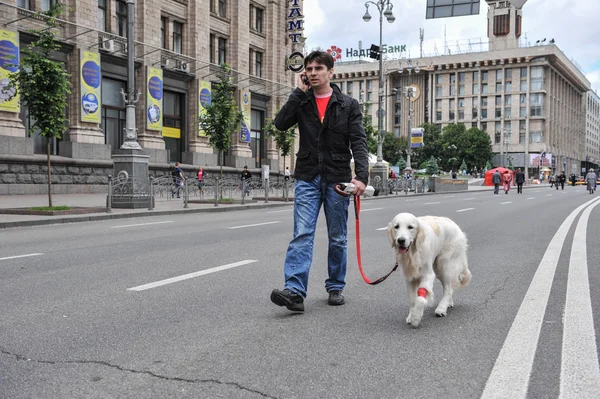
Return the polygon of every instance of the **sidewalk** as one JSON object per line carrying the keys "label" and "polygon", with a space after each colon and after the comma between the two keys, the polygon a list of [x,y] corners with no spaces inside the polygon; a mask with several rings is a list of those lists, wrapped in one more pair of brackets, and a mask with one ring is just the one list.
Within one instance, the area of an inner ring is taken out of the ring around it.
{"label": "sidewalk", "polygon": [[[0,229],[5,228],[42,225],[82,222],[98,220],[117,219],[190,213],[238,211],[246,209],[259,208],[284,207],[293,205],[293,199],[286,203],[280,200],[270,200],[267,204],[264,199],[253,201],[249,201],[245,204],[220,204],[216,206],[212,203],[201,204],[195,203],[189,203],[188,208],[184,208],[183,199],[165,200],[155,200],[155,206],[153,210],[143,209],[121,209],[113,208],[109,214],[105,212],[75,215],[45,216],[33,215],[22,215],[0,214]],[[53,205],[58,206],[64,205],[72,207],[106,207],[106,194],[56,194],[52,196]],[[1,195],[0,200],[0,208],[4,209],[15,208],[26,208],[44,206],[48,206],[48,195]],[[469,191],[463,191],[439,193],[405,194],[398,194],[396,197],[447,194],[477,191],[493,190],[493,187],[481,186],[483,179],[472,179],[469,184]],[[366,199],[375,200],[383,198],[390,198],[390,196],[382,196]]]}

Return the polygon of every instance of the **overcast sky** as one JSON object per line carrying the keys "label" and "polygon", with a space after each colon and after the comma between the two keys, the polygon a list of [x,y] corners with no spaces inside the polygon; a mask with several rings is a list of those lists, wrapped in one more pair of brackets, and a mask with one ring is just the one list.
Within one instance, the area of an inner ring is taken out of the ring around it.
{"label": "overcast sky", "polygon": [[[600,91],[600,0],[528,0],[523,9],[523,34],[522,38],[533,45],[537,40],[546,38],[546,42],[553,38],[562,51],[580,65],[595,90]],[[458,44],[464,51],[468,46],[469,40],[473,43],[487,40],[487,4],[482,0],[480,14],[476,16],[459,17],[425,20],[426,0],[392,0],[395,22],[389,24],[384,17],[383,30],[383,42],[389,45],[399,45],[406,44],[413,59],[419,57],[419,28],[425,29],[423,49],[425,55],[435,55],[435,48],[440,55],[444,53],[444,28],[449,47],[454,50]],[[358,42],[362,40],[364,49],[379,43],[379,13],[373,4],[369,9],[372,19],[367,23],[361,19],[365,12],[365,0],[304,0],[305,32],[307,39],[307,51],[316,47],[327,49],[334,45],[343,49],[342,54],[344,61],[346,48],[358,49]],[[478,48],[477,44],[472,44],[472,49]]]}

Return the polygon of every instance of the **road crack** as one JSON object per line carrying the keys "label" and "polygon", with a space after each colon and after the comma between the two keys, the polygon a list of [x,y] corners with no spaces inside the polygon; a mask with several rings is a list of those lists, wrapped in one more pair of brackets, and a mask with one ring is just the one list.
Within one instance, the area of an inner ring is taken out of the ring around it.
{"label": "road crack", "polygon": [[219,379],[190,379],[186,378],[161,375],[151,371],[145,370],[136,370],[109,363],[104,361],[90,360],[73,360],[55,361],[29,358],[15,353],[10,352],[0,347],[0,353],[5,355],[14,357],[18,361],[32,362],[41,364],[54,365],[60,364],[61,365],[75,364],[80,365],[87,365],[91,364],[103,366],[119,370],[119,371],[137,374],[144,374],[159,379],[174,382],[180,382],[196,384],[202,384],[209,383],[233,387],[240,390],[259,395],[266,398],[274,399],[278,399],[278,398],[256,390],[245,387],[239,383],[217,380]]}
{"label": "road crack", "polygon": [[495,299],[495,295],[499,292],[505,289],[506,285],[510,278],[511,277],[507,277],[499,288],[495,289],[487,299],[483,302],[484,307],[487,307],[487,305],[491,300]]}

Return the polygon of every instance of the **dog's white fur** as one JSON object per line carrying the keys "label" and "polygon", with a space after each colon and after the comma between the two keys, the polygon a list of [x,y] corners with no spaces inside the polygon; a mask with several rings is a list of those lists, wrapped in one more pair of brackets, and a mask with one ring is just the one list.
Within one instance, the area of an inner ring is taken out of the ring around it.
{"label": "dog's white fur", "polygon": [[[446,316],[448,307],[453,307],[453,301],[452,296],[454,289],[467,287],[471,279],[471,273],[468,268],[467,257],[467,239],[465,234],[455,222],[445,217],[427,216],[417,217],[409,213],[400,213],[393,218],[388,227],[388,235],[391,245],[395,250],[397,263],[402,267],[406,279],[410,308],[406,323],[415,327],[419,325],[428,302],[433,302],[433,285],[436,276],[443,284],[443,296],[435,311],[436,315],[441,317]],[[427,292],[427,299],[417,296],[418,288],[425,288]]]}

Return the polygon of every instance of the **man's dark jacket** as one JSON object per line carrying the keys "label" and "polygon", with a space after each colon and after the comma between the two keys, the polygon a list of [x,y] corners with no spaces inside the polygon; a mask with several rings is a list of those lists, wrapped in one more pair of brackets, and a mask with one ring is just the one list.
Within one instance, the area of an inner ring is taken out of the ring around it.
{"label": "man's dark jacket", "polygon": [[275,117],[275,127],[280,130],[287,130],[297,123],[300,134],[299,149],[294,174],[297,180],[310,181],[318,175],[327,183],[350,182],[352,178],[350,162],[354,155],[355,178],[366,185],[368,181],[368,154],[366,142],[366,136],[362,123],[362,116],[359,104],[355,99],[343,94],[337,86],[332,84],[333,92],[326,110],[323,123],[319,119],[316,102],[312,89],[305,93],[297,87],[291,94],[287,102]]}
{"label": "man's dark jacket", "polygon": [[524,183],[525,179],[525,176],[523,172],[521,171],[519,171],[515,173],[515,181],[517,184],[521,184]]}

